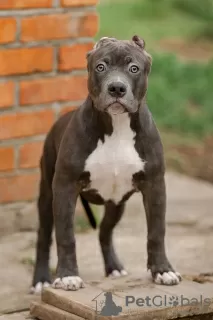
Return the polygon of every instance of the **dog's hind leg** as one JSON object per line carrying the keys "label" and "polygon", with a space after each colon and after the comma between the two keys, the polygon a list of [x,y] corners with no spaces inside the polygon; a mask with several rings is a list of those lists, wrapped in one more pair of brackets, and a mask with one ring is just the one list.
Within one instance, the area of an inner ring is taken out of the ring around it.
{"label": "dog's hind leg", "polygon": [[102,221],[100,227],[99,239],[102,252],[105,266],[105,270],[106,276],[112,276],[117,277],[127,275],[127,273],[122,264],[119,260],[116,254],[113,243],[113,230],[114,228],[120,220],[123,214],[124,210],[124,204],[115,205],[114,203],[110,201],[105,206],[105,213]]}
{"label": "dog's hind leg", "polygon": [[44,157],[42,157],[41,162],[41,173],[40,192],[38,202],[39,224],[37,243],[36,252],[36,261],[31,292],[32,293],[40,293],[43,287],[48,286],[51,282],[49,268],[49,256],[52,238],[53,223],[52,202],[52,193],[51,182],[52,174],[50,171],[51,166],[49,163],[49,168],[46,166]]}

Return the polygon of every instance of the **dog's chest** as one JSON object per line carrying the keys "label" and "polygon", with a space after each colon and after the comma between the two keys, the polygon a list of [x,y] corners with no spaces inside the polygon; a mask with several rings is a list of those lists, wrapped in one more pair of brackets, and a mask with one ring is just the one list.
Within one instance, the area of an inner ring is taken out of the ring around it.
{"label": "dog's chest", "polygon": [[133,184],[133,174],[142,170],[144,170],[144,163],[139,156],[134,146],[135,142],[134,138],[135,134],[130,126],[130,120],[127,114],[113,116],[113,133],[109,136],[106,135],[103,143],[100,139],[96,148],[89,156],[86,161],[84,170],[90,172],[90,184],[89,189],[95,189],[105,201],[111,200],[117,203],[122,200],[123,196],[134,189]]}

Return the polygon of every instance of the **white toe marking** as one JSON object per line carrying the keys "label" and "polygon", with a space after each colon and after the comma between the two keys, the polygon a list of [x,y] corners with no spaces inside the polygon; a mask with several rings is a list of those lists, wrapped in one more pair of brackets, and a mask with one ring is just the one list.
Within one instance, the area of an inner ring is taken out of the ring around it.
{"label": "white toe marking", "polygon": [[44,282],[43,287],[44,288],[48,288],[50,285],[50,283],[46,282]]}
{"label": "white toe marking", "polygon": [[113,270],[111,274],[109,275],[114,278],[122,277],[128,275],[127,271],[125,270],[117,271],[119,270]]}
{"label": "white toe marking", "polygon": [[155,278],[155,280],[154,280],[156,284],[162,284],[162,277],[160,273],[158,273]]}
{"label": "white toe marking", "polygon": [[51,285],[47,282],[43,283],[42,282],[38,282],[35,286],[36,287],[31,287],[30,292],[32,294],[40,294],[42,292],[43,288],[46,288],[50,286]]}
{"label": "white toe marking", "polygon": [[54,288],[59,289],[63,289],[67,291],[70,290],[74,291],[80,289],[80,288],[84,288],[85,286],[82,279],[80,277],[76,276],[71,276],[69,277],[58,278],[54,281],[53,286]]}
{"label": "white toe marking", "polygon": [[175,272],[175,275],[178,277],[179,281],[182,281],[182,277],[180,273],[179,272]]}
{"label": "white toe marking", "polygon": [[42,286],[42,282],[40,282],[36,284],[35,289],[35,293],[41,293],[43,285]]}
{"label": "white toe marking", "polygon": [[168,275],[174,280],[172,281],[176,281],[177,277],[175,273],[170,271],[169,270]]}
{"label": "white toe marking", "polygon": [[120,274],[121,272],[121,276],[127,276],[128,274],[129,273],[125,270],[121,270]]}
{"label": "white toe marking", "polygon": [[161,275],[160,273],[157,274],[154,281],[156,284],[171,285],[175,285],[179,283],[181,280],[181,276],[178,272],[176,273],[169,271],[170,272],[165,272]]}
{"label": "white toe marking", "polygon": [[59,288],[58,289],[62,287],[62,282],[60,278],[57,278],[53,283],[53,285],[51,285],[55,288]]}
{"label": "white toe marking", "polygon": [[111,274],[111,276],[117,278],[121,276],[120,272],[117,270],[113,270]]}
{"label": "white toe marking", "polygon": [[174,283],[174,279],[173,278],[169,273],[165,272],[164,272],[162,276],[162,283],[166,285],[169,285]]}

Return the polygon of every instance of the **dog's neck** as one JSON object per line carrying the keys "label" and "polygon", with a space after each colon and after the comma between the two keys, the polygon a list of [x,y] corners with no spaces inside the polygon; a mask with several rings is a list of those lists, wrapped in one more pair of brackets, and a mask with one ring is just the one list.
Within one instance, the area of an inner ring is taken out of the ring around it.
{"label": "dog's neck", "polygon": [[95,107],[92,99],[88,94],[88,96],[84,104],[83,109],[82,109],[85,127],[86,131],[88,127],[88,132],[95,131],[100,135],[101,139],[104,139],[105,134],[106,135],[111,135],[113,131],[114,124],[119,123],[119,127],[122,128],[121,122],[123,121],[125,126],[126,118],[130,118],[130,124],[134,122],[134,125],[136,125],[138,121],[141,108],[145,105],[145,99],[142,99],[138,111],[134,113],[130,114],[123,114],[112,116],[106,112],[100,111]]}

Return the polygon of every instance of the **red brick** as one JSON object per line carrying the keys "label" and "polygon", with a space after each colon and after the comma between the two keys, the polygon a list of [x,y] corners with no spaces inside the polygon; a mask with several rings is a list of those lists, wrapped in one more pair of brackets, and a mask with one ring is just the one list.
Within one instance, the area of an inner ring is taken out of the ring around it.
{"label": "red brick", "polygon": [[92,37],[96,34],[98,25],[98,21],[96,13],[90,13],[86,15],[79,16],[72,14],[62,14],[46,15],[31,17],[23,18],[21,24],[21,41],[25,42],[29,41],[50,40],[68,38],[74,38],[82,36]]}
{"label": "red brick", "polygon": [[41,110],[43,111],[38,111],[27,113],[23,113],[9,114],[0,116],[0,140],[24,137],[47,133],[54,121],[54,112],[51,110]]}
{"label": "red brick", "polygon": [[82,24],[82,25],[80,24],[81,27],[80,28],[79,36],[81,37],[85,36],[90,37],[94,37],[98,31],[98,27],[99,23],[98,17],[96,14],[92,14],[92,13],[83,17],[81,22]]}
{"label": "red brick", "polygon": [[14,167],[14,149],[11,147],[4,147],[0,148],[0,171],[9,171],[13,169]]}
{"label": "red brick", "polygon": [[76,7],[87,6],[96,5],[98,2],[98,0],[61,0],[61,6],[66,7]]}
{"label": "red brick", "polygon": [[41,71],[39,72],[51,71],[53,63],[53,48],[21,48],[17,49],[5,49],[0,51],[0,76],[7,75],[11,75],[29,73],[36,72]]}
{"label": "red brick", "polygon": [[6,203],[20,201],[27,201],[32,200],[36,198],[38,193],[39,175],[40,174],[35,173],[33,174],[25,174],[12,176],[8,177],[4,177],[0,178],[0,185],[2,186],[0,194],[0,203]]}
{"label": "red brick", "polygon": [[67,107],[62,107],[59,114],[61,116],[69,112],[77,109],[79,107],[75,106],[65,106]]}
{"label": "red brick", "polygon": [[58,101],[72,101],[85,100],[87,93],[87,76],[67,76],[65,77],[47,78],[38,80],[24,81],[20,83],[20,102],[22,105],[27,104],[33,104],[48,103]]}
{"label": "red brick", "polygon": [[19,150],[19,167],[22,168],[34,168],[39,166],[39,164],[43,148],[43,142],[41,141],[33,141],[35,142],[28,143],[24,145],[21,146]]}
{"label": "red brick", "polygon": [[48,8],[52,6],[52,0],[1,0],[0,3],[0,9],[12,9],[37,8]]}
{"label": "red brick", "polygon": [[5,43],[9,43],[14,41],[16,37],[16,20],[13,18],[0,18],[0,42],[1,44]]}
{"label": "red brick", "polygon": [[15,91],[15,84],[11,81],[7,82],[0,83],[0,109],[5,107],[9,107],[13,105],[14,101]]}
{"label": "red brick", "polygon": [[62,71],[66,71],[76,69],[85,69],[87,65],[86,59],[86,55],[88,51],[89,51],[93,48],[94,44],[95,43],[89,43],[85,44],[79,44],[68,46],[61,47],[59,51],[59,70]]}

